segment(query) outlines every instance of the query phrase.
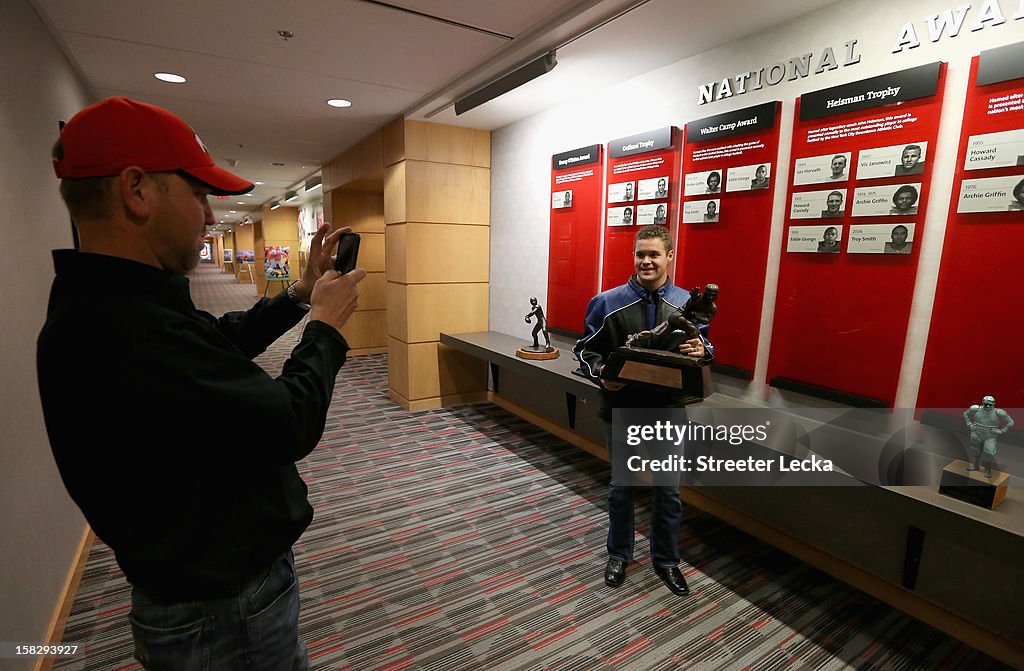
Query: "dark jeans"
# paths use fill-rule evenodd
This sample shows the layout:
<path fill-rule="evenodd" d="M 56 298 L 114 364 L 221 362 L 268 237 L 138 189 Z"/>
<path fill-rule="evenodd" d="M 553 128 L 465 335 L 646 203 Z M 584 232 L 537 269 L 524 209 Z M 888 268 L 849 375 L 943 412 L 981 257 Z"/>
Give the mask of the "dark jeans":
<path fill-rule="evenodd" d="M 299 590 L 291 551 L 273 563 L 264 574 L 244 586 L 238 595 L 216 600 L 167 604 L 156 603 L 139 588 L 133 588 L 130 618 L 135 647 L 135 657 L 148 671 L 305 671 L 310 668 L 305 646 L 298 637 Z"/>
<path fill-rule="evenodd" d="M 678 545 L 682 508 L 678 486 L 670 487 L 652 487 L 652 498 L 650 546 L 653 565 L 662 567 L 677 566 L 680 560 Z M 610 483 L 608 496 L 609 526 L 607 541 L 607 549 L 609 557 L 627 561 L 633 560 L 635 530 L 634 525 L 634 497 L 637 487 L 615 485 Z M 606 443 L 610 462 L 613 448 L 612 431 L 612 421 L 605 420 Z"/>

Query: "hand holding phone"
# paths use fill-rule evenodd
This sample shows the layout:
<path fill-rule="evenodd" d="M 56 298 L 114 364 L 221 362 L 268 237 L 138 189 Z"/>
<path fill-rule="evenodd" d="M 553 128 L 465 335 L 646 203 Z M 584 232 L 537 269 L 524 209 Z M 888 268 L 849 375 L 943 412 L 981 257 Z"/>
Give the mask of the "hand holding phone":
<path fill-rule="evenodd" d="M 342 274 L 346 274 L 352 271 L 356 267 L 360 240 L 359 234 L 350 232 L 342 235 L 339 239 L 337 251 L 334 266 L 335 270 Z"/>

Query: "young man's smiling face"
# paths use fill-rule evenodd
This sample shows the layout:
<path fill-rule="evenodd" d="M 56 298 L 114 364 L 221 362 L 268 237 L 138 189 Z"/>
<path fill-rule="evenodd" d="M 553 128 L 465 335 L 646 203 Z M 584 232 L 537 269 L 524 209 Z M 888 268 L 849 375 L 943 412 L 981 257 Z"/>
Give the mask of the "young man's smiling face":
<path fill-rule="evenodd" d="M 636 241 L 634 249 L 634 267 L 638 281 L 646 289 L 650 291 L 659 288 L 665 281 L 668 266 L 674 257 L 674 250 L 665 251 L 665 242 L 658 238 L 649 238 Z"/>

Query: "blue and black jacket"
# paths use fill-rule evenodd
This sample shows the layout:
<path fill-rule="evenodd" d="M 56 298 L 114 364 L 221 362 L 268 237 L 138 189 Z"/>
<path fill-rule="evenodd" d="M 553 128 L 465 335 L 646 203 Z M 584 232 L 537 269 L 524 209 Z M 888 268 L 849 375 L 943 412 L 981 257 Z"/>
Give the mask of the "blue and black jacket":
<path fill-rule="evenodd" d="M 673 285 L 669 279 L 657 290 L 647 291 L 633 275 L 627 283 L 600 293 L 589 301 L 585 316 L 584 334 L 572 349 L 579 359 L 581 371 L 602 389 L 602 416 L 612 407 L 673 407 L 682 405 L 683 394 L 646 385 L 627 385 L 621 390 L 612 392 L 600 385 L 599 377 L 608 357 L 614 350 L 625 344 L 628 335 L 652 329 L 682 307 L 689 299 L 691 293 Z M 713 358 L 713 347 L 705 336 L 706 326 L 701 326 L 701 336 L 704 341 L 707 359 Z"/>

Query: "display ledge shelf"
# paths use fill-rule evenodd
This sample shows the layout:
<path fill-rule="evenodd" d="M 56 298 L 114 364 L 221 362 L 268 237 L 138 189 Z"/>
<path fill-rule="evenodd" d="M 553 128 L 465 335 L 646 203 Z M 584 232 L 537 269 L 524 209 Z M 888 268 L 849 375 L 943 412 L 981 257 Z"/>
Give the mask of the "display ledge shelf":
<path fill-rule="evenodd" d="M 532 345 L 532 339 L 520 338 L 494 331 L 453 334 L 440 333 L 441 343 L 481 359 L 524 373 L 537 375 L 544 383 L 554 385 L 564 391 L 575 394 L 596 397 L 600 391 L 586 378 L 573 372 L 579 365 L 572 352 L 575 341 L 555 334 L 551 335 L 552 345 L 560 350 L 559 358 L 547 360 L 528 360 L 517 357 L 515 353 L 518 348 Z M 498 380 L 499 388 L 494 390 L 500 392 L 500 380 Z"/>
<path fill-rule="evenodd" d="M 1020 477 L 1012 476 L 1005 499 L 996 510 L 990 510 L 937 493 L 942 469 L 951 460 L 963 456 L 929 452 L 915 446 L 928 441 L 929 434 L 945 430 L 917 422 L 909 432 L 892 426 L 892 412 L 887 409 L 850 408 L 793 393 L 787 396 L 786 403 L 807 403 L 807 407 L 753 402 L 733 395 L 742 391 L 735 380 L 725 380 L 712 374 L 715 391 L 701 403 L 687 407 L 690 420 L 705 424 L 728 423 L 730 415 L 761 411 L 792 421 L 827 442 L 831 448 L 812 450 L 817 456 L 828 458 L 833 453 L 855 450 L 865 455 L 861 468 L 844 468 L 838 475 L 887 490 L 1024 539 L 1024 496 Z M 443 344 L 490 362 L 493 391 L 500 395 L 500 367 L 506 367 L 537 378 L 538 383 L 581 397 L 597 399 L 600 391 L 589 380 L 577 373 L 579 363 L 570 351 L 576 340 L 552 334 L 552 345 L 562 350 L 557 360 L 529 361 L 514 356 L 517 348 L 531 344 L 531 340 L 494 331 L 439 335 Z M 880 484 L 878 466 L 899 457 L 900 449 L 913 448 L 904 454 L 903 468 L 912 467 L 919 475 L 923 471 L 934 475 L 934 481 L 923 484 Z M 750 441 L 754 445 L 783 456 L 797 456 L 789 446 Z M 893 438 L 894 433 L 902 436 L 902 441 Z M 1006 446 L 1007 450 L 1017 450 L 1016 446 Z"/>

